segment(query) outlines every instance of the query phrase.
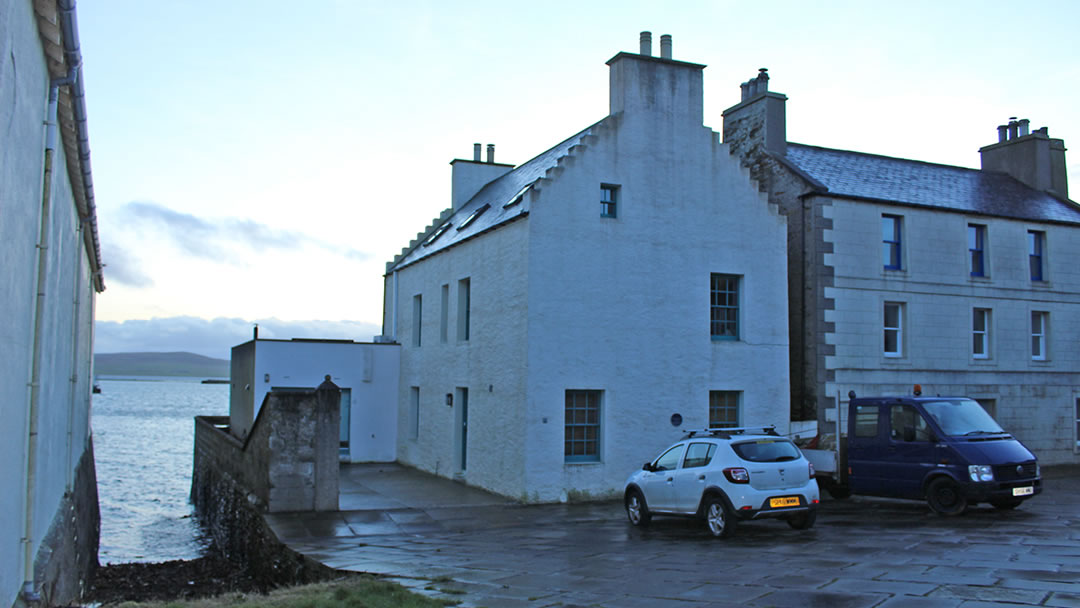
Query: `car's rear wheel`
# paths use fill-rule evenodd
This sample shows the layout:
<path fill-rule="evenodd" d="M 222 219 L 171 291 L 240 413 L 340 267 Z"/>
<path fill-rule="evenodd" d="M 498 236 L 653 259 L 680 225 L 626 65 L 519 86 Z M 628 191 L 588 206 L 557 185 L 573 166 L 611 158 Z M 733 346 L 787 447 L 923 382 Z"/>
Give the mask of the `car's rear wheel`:
<path fill-rule="evenodd" d="M 1014 509 L 1022 503 L 1022 499 L 1012 498 L 1008 498 L 1006 499 L 999 499 L 991 500 L 990 503 L 994 508 L 1002 510 L 1009 510 Z"/>
<path fill-rule="evenodd" d="M 958 515 L 967 510 L 967 501 L 959 485 L 951 479 L 946 477 L 939 477 L 931 482 L 927 489 L 927 500 L 931 509 L 940 515 L 951 516 Z"/>
<path fill-rule="evenodd" d="M 803 530 L 811 528 L 814 524 L 816 520 L 816 510 L 811 510 L 789 517 L 787 520 L 788 525 L 794 529 L 799 530 Z"/>
<path fill-rule="evenodd" d="M 635 526 L 647 526 L 652 519 L 640 490 L 633 490 L 627 494 L 625 501 L 625 506 L 628 518 L 631 524 Z"/>
<path fill-rule="evenodd" d="M 723 500 L 718 497 L 714 496 L 707 499 L 704 512 L 706 524 L 709 531 L 714 537 L 723 538 L 731 537 L 735 532 L 737 526 L 735 516 L 728 508 Z"/>

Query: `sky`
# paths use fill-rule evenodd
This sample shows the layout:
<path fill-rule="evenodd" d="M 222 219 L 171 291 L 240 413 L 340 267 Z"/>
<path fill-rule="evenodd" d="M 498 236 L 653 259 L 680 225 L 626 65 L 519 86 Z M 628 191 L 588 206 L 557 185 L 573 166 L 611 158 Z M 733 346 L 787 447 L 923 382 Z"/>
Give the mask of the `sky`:
<path fill-rule="evenodd" d="M 255 322 L 262 338 L 312 337 L 368 341 L 381 332 L 385 264 L 450 204 L 450 160 L 471 157 L 473 143 L 495 144 L 496 162 L 520 164 L 608 114 L 608 59 L 622 51 L 638 53 L 639 31 L 651 31 L 656 55 L 661 34 L 673 35 L 673 59 L 704 64 L 705 125 L 721 131 L 723 110 L 740 101 L 739 85 L 767 66 L 772 90 L 787 95 L 787 139 L 794 142 L 977 168 L 979 148 L 997 141 L 996 127 L 1016 115 L 1066 142 L 1080 142 L 1080 45 L 1075 41 L 1080 1 L 732 2 L 727 1 L 499 2 L 296 0 L 102 0 L 77 5 L 97 209 L 107 290 L 97 300 L 96 352 L 186 351 L 227 359 L 230 347 L 250 339 Z M 1080 155 L 1067 153 L 1069 180 L 1080 190 Z"/>

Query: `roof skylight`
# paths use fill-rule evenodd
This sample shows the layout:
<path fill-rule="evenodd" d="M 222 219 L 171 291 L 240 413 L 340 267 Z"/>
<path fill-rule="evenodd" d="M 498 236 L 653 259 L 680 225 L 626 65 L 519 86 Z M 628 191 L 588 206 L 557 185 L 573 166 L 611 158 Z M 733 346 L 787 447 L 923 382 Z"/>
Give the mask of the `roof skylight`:
<path fill-rule="evenodd" d="M 458 226 L 457 230 L 460 231 L 466 228 L 471 224 L 481 215 L 490 208 L 490 204 L 484 204 L 472 213 Z"/>
<path fill-rule="evenodd" d="M 424 240 L 423 245 L 425 247 L 429 246 L 432 244 L 453 225 L 448 222 L 440 227 Z"/>

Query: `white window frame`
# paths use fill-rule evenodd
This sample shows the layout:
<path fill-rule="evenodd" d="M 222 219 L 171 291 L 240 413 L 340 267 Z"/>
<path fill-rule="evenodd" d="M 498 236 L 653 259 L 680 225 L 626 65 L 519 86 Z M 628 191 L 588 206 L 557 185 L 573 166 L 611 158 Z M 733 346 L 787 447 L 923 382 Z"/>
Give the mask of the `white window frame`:
<path fill-rule="evenodd" d="M 1048 321 L 1049 313 L 1045 311 L 1032 311 L 1031 316 L 1032 327 L 1031 328 L 1031 344 L 1032 348 L 1031 357 L 1032 361 L 1044 361 L 1048 360 L 1047 345 L 1048 347 Z M 1038 318 L 1040 327 L 1036 328 L 1035 322 Z M 1036 343 L 1040 347 L 1036 351 Z"/>
<path fill-rule="evenodd" d="M 441 289 L 440 329 L 440 342 L 444 344 L 448 342 L 448 326 L 449 318 L 448 314 L 449 308 L 449 284 L 442 284 Z"/>
<path fill-rule="evenodd" d="M 884 357 L 891 358 L 902 358 L 904 355 L 904 327 L 905 303 L 901 302 L 885 301 L 882 307 L 882 320 L 883 326 L 882 341 L 882 353 Z M 895 326 L 890 326 L 885 324 L 885 320 L 887 315 L 887 311 L 890 306 L 895 306 L 897 309 L 897 322 Z M 892 351 L 886 350 L 888 343 L 886 337 L 890 331 L 896 333 L 896 350 Z"/>
<path fill-rule="evenodd" d="M 458 280 L 457 330 L 457 342 L 465 342 L 470 340 L 471 332 L 471 276 Z"/>
<path fill-rule="evenodd" d="M 973 308 L 972 311 L 971 337 L 972 335 L 971 349 L 973 359 L 982 360 L 989 359 L 991 355 L 991 334 L 992 310 L 988 308 Z M 976 320 L 981 316 L 982 318 L 982 330 L 976 329 Z M 978 352 L 977 344 L 981 346 L 982 352 Z"/>
<path fill-rule="evenodd" d="M 1073 393 L 1075 423 L 1074 425 L 1075 452 L 1080 453 L 1080 393 Z"/>
<path fill-rule="evenodd" d="M 423 310 L 422 294 L 416 294 L 413 298 L 413 310 L 412 345 L 416 347 L 420 347 L 422 343 L 422 308 Z"/>
<path fill-rule="evenodd" d="M 894 272 L 904 270 L 904 265 L 903 261 L 904 251 L 903 239 L 904 235 L 903 216 L 891 213 L 883 213 L 881 217 L 882 221 L 882 258 L 883 270 Z M 886 256 L 885 252 L 893 249 L 895 247 L 896 257 L 896 265 L 890 264 L 892 256 Z M 890 238 L 886 238 L 885 231 L 886 225 L 893 229 Z"/>
<path fill-rule="evenodd" d="M 410 429 L 411 439 L 416 440 L 419 438 L 420 421 L 420 387 L 413 385 L 410 389 L 410 397 L 411 419 Z"/>

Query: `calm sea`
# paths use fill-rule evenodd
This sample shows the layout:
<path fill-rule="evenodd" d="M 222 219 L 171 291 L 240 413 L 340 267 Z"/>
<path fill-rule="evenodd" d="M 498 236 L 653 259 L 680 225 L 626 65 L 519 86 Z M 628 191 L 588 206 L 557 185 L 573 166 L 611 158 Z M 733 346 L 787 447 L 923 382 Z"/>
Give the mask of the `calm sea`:
<path fill-rule="evenodd" d="M 100 563 L 152 562 L 199 557 L 208 544 L 195 519 L 189 499 L 192 465 L 194 415 L 228 415 L 229 386 L 225 384 L 202 384 L 198 378 L 158 378 L 112 379 L 100 377 L 97 383 L 103 391 L 93 396 L 92 423 L 101 518 L 101 536 L 99 557 Z"/>

